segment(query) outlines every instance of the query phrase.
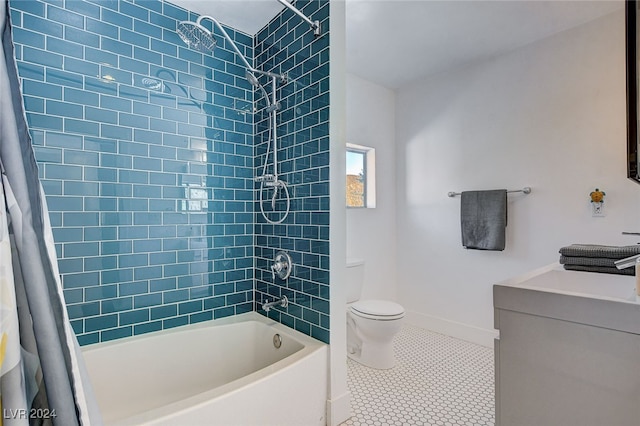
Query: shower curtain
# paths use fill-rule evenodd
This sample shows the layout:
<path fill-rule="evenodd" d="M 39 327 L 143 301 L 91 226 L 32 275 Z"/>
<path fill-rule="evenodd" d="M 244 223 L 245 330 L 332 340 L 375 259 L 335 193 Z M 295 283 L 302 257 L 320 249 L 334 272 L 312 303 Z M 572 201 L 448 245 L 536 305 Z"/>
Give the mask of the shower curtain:
<path fill-rule="evenodd" d="M 3 176 L 0 182 L 0 425 L 52 424 L 67 425 L 98 425 L 102 423 L 81 356 L 78 344 L 69 322 L 63 297 L 50 223 L 44 195 L 39 179 L 21 96 L 12 40 L 8 0 L 0 0 L 0 34 L 2 38 L 2 48 L 0 62 L 0 168 Z"/>

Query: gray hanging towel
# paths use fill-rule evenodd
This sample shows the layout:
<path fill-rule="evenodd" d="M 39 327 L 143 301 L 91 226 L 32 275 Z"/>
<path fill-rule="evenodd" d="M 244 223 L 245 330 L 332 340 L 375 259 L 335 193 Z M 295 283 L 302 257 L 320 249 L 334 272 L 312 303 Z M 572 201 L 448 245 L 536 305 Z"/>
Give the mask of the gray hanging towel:
<path fill-rule="evenodd" d="M 468 249 L 490 250 L 501 251 L 505 248 L 505 238 L 507 222 L 507 189 L 476 191 L 466 191 L 461 193 L 461 219 L 462 245 Z"/>

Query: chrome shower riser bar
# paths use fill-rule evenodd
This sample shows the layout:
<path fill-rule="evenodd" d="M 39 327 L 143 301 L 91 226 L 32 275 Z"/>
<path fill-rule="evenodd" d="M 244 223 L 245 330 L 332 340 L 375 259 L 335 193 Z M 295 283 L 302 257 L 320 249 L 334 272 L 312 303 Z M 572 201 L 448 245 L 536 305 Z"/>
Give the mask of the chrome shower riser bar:
<path fill-rule="evenodd" d="M 277 107 L 270 111 L 271 116 L 272 132 L 273 137 L 272 138 L 274 146 L 273 147 L 273 172 L 276 183 L 278 180 L 278 163 L 277 154 L 278 150 L 277 143 L 277 125 L 276 120 L 277 108 L 278 104 L 276 96 L 277 86 L 276 77 L 272 77 L 272 100 L 271 104 Z"/>

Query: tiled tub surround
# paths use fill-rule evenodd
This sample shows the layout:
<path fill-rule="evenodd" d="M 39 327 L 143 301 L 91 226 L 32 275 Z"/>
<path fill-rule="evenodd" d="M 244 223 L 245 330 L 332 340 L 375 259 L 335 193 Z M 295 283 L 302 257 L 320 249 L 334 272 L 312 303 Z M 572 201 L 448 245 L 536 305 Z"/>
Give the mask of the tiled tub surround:
<path fill-rule="evenodd" d="M 276 308 L 269 311 L 268 316 L 293 328 L 327 343 L 329 339 L 329 33 L 329 1 L 297 1 L 293 4 L 312 20 L 320 20 L 323 34 L 316 38 L 306 23 L 288 9 L 257 34 L 255 47 L 256 67 L 265 71 L 288 74 L 288 83 L 278 85 L 277 98 L 281 104 L 277 125 L 279 178 L 287 182 L 291 199 L 290 213 L 282 224 L 270 224 L 263 218 L 258 203 L 254 206 L 256 241 L 256 310 L 262 313 L 261 302 L 286 295 L 290 302 L 288 308 Z M 257 102 L 260 109 L 256 115 L 255 175 L 262 175 L 269 136 L 269 118 L 263 111 L 266 102 L 262 99 Z M 270 268 L 278 250 L 286 250 L 291 256 L 294 264 L 293 273 L 288 280 L 273 279 Z M 279 220 L 286 209 L 285 197 L 281 197 L 276 205 L 279 213 L 267 214 L 273 220 Z M 271 191 L 265 190 L 264 198 L 269 211 Z M 270 91 L 269 82 L 263 77 L 260 82 Z M 266 173 L 274 173 L 270 165 Z"/>
<path fill-rule="evenodd" d="M 64 1 L 14 0 L 10 2 L 17 58 L 26 108 L 52 221 L 69 314 L 82 345 L 254 310 L 254 156 L 253 93 L 238 59 L 219 36 L 215 56 L 203 55 L 187 48 L 175 33 L 177 22 L 196 17 L 181 9 L 162 1 Z M 248 58 L 253 58 L 253 38 L 229 29 L 229 33 Z"/>

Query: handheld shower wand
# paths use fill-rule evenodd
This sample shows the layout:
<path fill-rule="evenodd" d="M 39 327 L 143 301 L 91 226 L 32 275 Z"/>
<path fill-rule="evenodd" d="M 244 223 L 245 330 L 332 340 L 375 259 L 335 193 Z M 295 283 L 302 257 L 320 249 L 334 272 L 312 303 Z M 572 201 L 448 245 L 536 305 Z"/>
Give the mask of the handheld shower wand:
<path fill-rule="evenodd" d="M 278 193 L 278 187 L 276 186 L 274 186 L 273 195 L 272 194 L 271 205 L 273 210 L 275 210 L 276 200 Z"/>

